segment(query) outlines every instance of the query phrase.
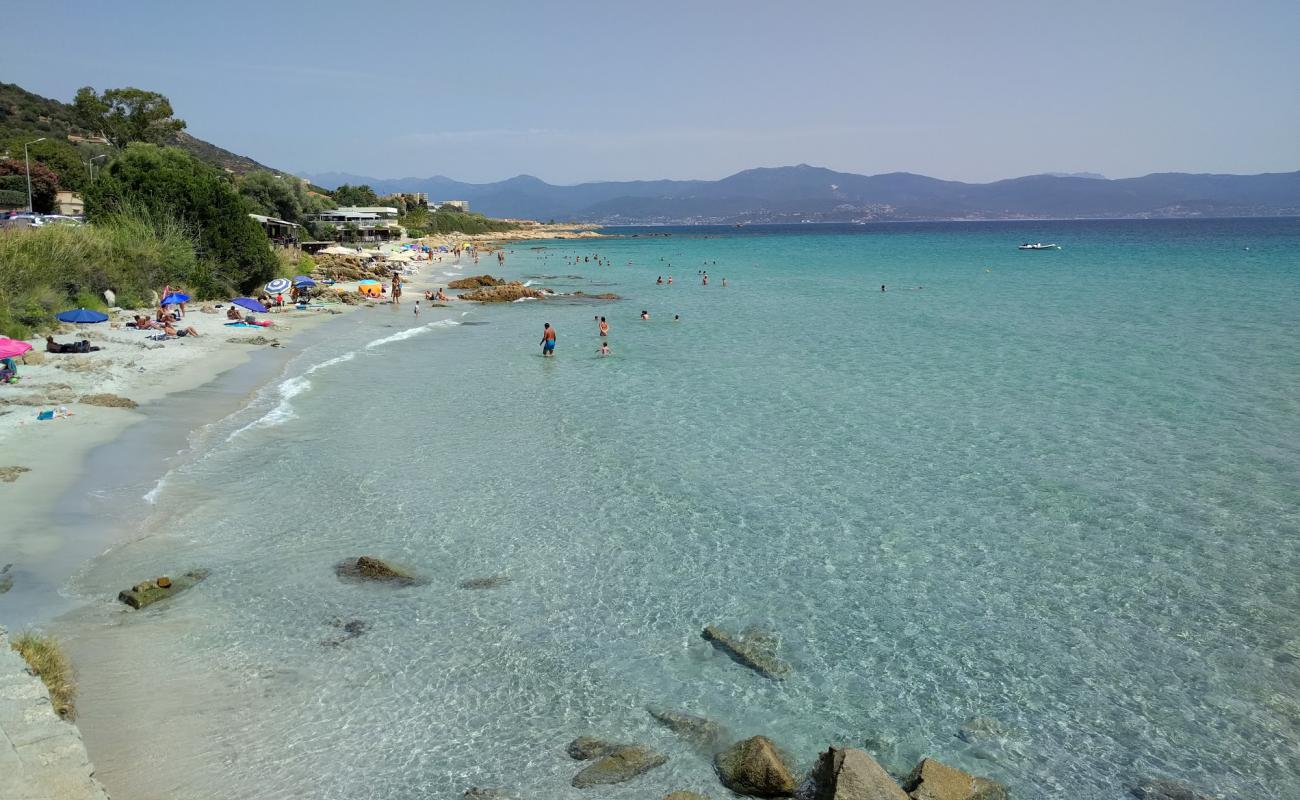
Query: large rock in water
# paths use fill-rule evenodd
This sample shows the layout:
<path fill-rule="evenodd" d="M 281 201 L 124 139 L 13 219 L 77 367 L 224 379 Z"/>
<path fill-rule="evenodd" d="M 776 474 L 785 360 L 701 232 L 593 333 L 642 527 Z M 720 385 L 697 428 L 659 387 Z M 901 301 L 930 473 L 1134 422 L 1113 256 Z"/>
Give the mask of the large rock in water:
<path fill-rule="evenodd" d="M 573 778 L 572 785 L 577 788 L 589 788 L 593 786 L 622 783 L 662 765 L 669 760 L 666 756 L 650 748 L 638 745 L 623 747 L 600 759 L 584 769 Z"/>
<path fill-rule="evenodd" d="M 418 577 L 408 569 L 391 564 L 381 559 L 368 556 L 361 556 L 355 559 L 346 559 L 335 566 L 336 574 L 342 578 L 389 583 L 403 586 L 412 585 L 418 582 Z"/>
<path fill-rule="evenodd" d="M 764 639 L 756 639 L 734 636 L 719 627 L 710 625 L 705 627 L 701 636 L 738 663 L 749 668 L 770 679 L 781 680 L 791 672 L 790 667 L 774 655 L 771 641 Z"/>
<path fill-rule="evenodd" d="M 726 730 L 721 724 L 709 719 L 680 711 L 650 707 L 646 707 L 647 712 L 660 723 L 698 748 L 710 753 L 716 752 L 721 746 L 726 735 Z"/>
<path fill-rule="evenodd" d="M 987 778 L 977 777 L 929 758 L 924 758 L 914 769 L 902 786 L 914 800 L 1007 800 L 1006 789 L 1000 784 Z"/>
<path fill-rule="evenodd" d="M 1130 793 L 1140 800 L 1213 800 L 1209 795 L 1202 793 L 1188 785 L 1180 782 L 1160 779 L 1147 779 L 1130 788 Z"/>
<path fill-rule="evenodd" d="M 820 756 L 814 771 L 816 789 L 815 800 L 909 800 L 908 796 L 885 770 L 865 751 L 858 749 L 832 747 Z"/>
<path fill-rule="evenodd" d="M 118 600 L 135 609 L 140 609 L 190 588 L 209 576 L 209 570 L 193 570 L 173 579 L 165 576 L 139 583 L 127 590 L 120 591 Z"/>
<path fill-rule="evenodd" d="M 507 284 L 484 287 L 460 295 L 459 299 L 487 303 L 494 303 L 511 302 L 524 298 L 540 299 L 547 296 L 546 292 L 526 286 L 518 282 L 513 282 Z"/>
<path fill-rule="evenodd" d="M 506 284 L 505 280 L 495 278 L 489 274 L 475 276 L 470 276 L 450 281 L 446 286 L 451 289 L 475 289 L 485 287 L 500 286 Z"/>
<path fill-rule="evenodd" d="M 715 767 L 722 783 L 736 793 L 757 797 L 790 797 L 794 795 L 796 784 L 791 769 L 772 741 L 762 736 L 756 736 L 737 743 L 715 756 Z"/>

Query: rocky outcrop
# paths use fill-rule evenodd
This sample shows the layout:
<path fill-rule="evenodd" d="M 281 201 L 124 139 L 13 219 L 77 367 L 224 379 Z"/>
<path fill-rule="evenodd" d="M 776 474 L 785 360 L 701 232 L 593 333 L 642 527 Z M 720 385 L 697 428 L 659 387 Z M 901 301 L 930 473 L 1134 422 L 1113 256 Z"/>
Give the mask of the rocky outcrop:
<path fill-rule="evenodd" d="M 657 721 L 699 749 L 709 753 L 716 752 L 722 745 L 726 736 L 726 729 L 720 724 L 707 718 L 676 710 L 647 707 L 647 712 Z"/>
<path fill-rule="evenodd" d="M 394 565 L 379 558 L 368 556 L 361 556 L 355 559 L 347 559 L 337 564 L 335 570 L 337 575 L 342 578 L 361 581 L 386 583 L 401 586 L 409 586 L 420 582 L 419 577 L 412 571 L 404 567 Z"/>
<path fill-rule="evenodd" d="M 976 777 L 930 758 L 926 758 L 917 764 L 902 786 L 914 800 L 1007 800 L 1006 790 L 1001 784 L 986 778 Z"/>
<path fill-rule="evenodd" d="M 485 287 L 492 287 L 506 285 L 506 280 L 495 278 L 489 274 L 475 276 L 471 276 L 450 281 L 447 285 L 447 288 L 454 289 L 475 289 Z"/>
<path fill-rule="evenodd" d="M 607 756 L 626 746 L 620 743 L 612 742 L 588 736 L 580 736 L 569 743 L 566 748 L 567 755 L 576 760 L 588 760 Z"/>
<path fill-rule="evenodd" d="M 613 301 L 621 299 L 619 295 L 610 292 L 591 295 L 581 291 L 574 291 L 570 296 L 575 298 L 588 300 Z"/>
<path fill-rule="evenodd" d="M 1211 796 L 1201 792 L 1182 782 L 1160 779 L 1145 779 L 1129 789 L 1131 794 L 1140 800 L 1212 800 Z"/>
<path fill-rule="evenodd" d="M 634 745 L 623 747 L 596 761 L 577 774 L 572 780 L 572 785 L 577 788 L 584 788 L 625 782 L 666 763 L 668 757 L 648 747 Z"/>
<path fill-rule="evenodd" d="M 762 736 L 756 736 L 735 744 L 717 755 L 714 761 L 717 772 L 722 783 L 734 792 L 755 797 L 793 797 L 796 786 L 793 774 L 784 757 L 770 740 Z"/>
<path fill-rule="evenodd" d="M 832 747 L 820 756 L 813 772 L 815 787 L 815 800 L 909 800 L 908 796 L 889 774 L 865 751 L 858 749 Z"/>
<path fill-rule="evenodd" d="M 29 467 L 21 466 L 7 466 L 5 467 L 0 467 L 0 482 L 12 483 L 17 480 L 20 475 L 31 471 Z"/>
<path fill-rule="evenodd" d="M 85 405 L 133 409 L 138 407 L 138 403 L 132 400 L 113 394 L 105 393 L 88 395 L 81 397 L 78 402 Z"/>
<path fill-rule="evenodd" d="M 500 588 L 510 583 L 512 579 L 507 575 L 494 575 L 472 578 L 460 581 L 457 586 L 462 589 L 479 590 Z"/>
<path fill-rule="evenodd" d="M 458 299 L 487 303 L 494 303 L 511 302 L 525 298 L 539 299 L 547 296 L 546 291 L 525 286 L 521 283 L 513 282 L 507 284 L 484 287 L 460 295 Z"/>
<path fill-rule="evenodd" d="M 174 578 L 163 576 L 138 583 L 129 589 L 121 591 L 118 596 L 118 600 L 135 609 L 140 609 L 171 597 L 192 587 L 208 577 L 209 570 L 193 570 Z"/>
<path fill-rule="evenodd" d="M 775 654 L 774 641 L 765 637 L 745 636 L 735 636 L 716 626 L 711 625 L 704 628 L 701 636 L 738 663 L 751 669 L 768 678 L 775 680 L 783 680 L 791 671 L 789 665 L 779 659 Z"/>

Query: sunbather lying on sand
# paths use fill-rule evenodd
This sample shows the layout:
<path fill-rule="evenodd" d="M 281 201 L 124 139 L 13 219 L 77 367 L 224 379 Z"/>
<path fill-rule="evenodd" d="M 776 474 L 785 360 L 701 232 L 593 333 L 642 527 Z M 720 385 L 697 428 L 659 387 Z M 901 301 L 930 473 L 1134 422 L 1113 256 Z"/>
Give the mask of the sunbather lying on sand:
<path fill-rule="evenodd" d="M 66 344 L 55 342 L 52 336 L 46 336 L 46 352 L 59 354 L 66 353 L 85 353 L 98 351 L 103 349 L 97 346 L 91 346 L 89 340 L 84 339 L 73 343 Z"/>
<path fill-rule="evenodd" d="M 192 325 L 182 329 L 178 329 L 169 322 L 164 324 L 163 331 L 165 335 L 172 337 L 199 336 L 199 334 Z"/>

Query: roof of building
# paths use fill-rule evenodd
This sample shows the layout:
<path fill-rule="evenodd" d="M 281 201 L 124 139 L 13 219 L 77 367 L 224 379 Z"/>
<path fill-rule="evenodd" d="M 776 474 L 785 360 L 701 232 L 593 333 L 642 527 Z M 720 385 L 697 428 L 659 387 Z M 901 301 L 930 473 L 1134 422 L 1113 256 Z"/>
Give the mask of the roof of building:
<path fill-rule="evenodd" d="M 339 207 L 333 211 L 345 213 L 361 213 L 382 214 L 386 213 L 396 215 L 399 210 L 395 207 Z"/>
<path fill-rule="evenodd" d="M 248 215 L 262 223 L 268 223 L 280 224 L 295 227 L 301 227 L 297 224 L 285 220 L 253 213 Z"/>

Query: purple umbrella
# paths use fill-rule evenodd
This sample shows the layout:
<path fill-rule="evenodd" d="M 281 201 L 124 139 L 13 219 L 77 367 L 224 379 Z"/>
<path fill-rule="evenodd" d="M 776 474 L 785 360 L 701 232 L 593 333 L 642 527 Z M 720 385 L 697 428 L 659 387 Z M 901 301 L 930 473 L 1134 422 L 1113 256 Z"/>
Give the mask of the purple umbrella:
<path fill-rule="evenodd" d="M 268 308 L 263 305 L 255 299 L 244 297 L 233 299 L 232 304 L 236 305 L 255 312 L 264 313 L 268 312 Z"/>

